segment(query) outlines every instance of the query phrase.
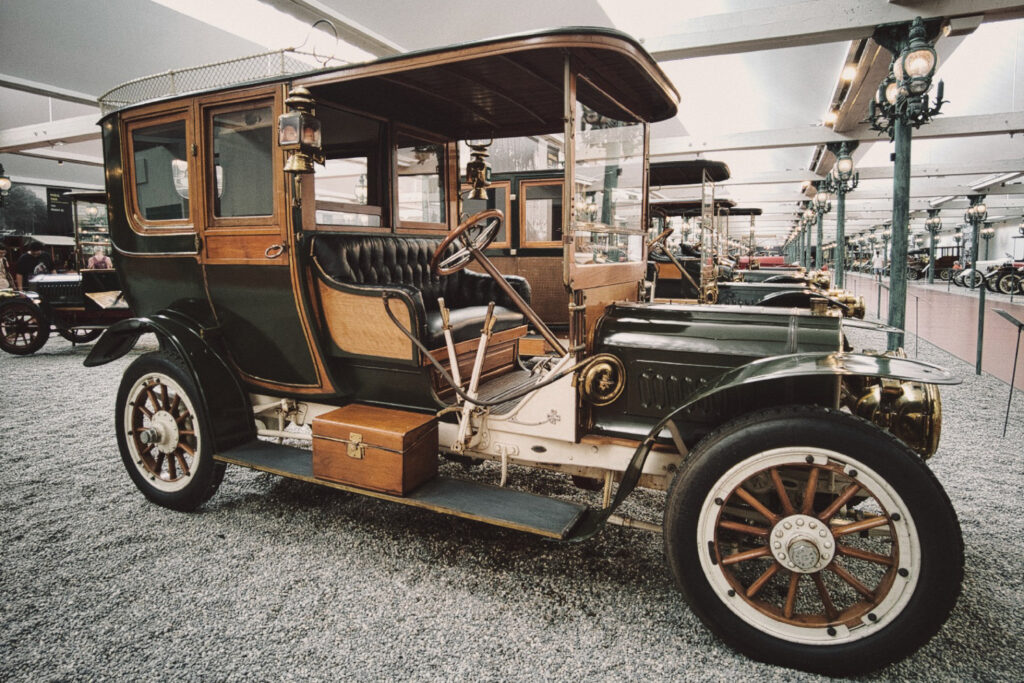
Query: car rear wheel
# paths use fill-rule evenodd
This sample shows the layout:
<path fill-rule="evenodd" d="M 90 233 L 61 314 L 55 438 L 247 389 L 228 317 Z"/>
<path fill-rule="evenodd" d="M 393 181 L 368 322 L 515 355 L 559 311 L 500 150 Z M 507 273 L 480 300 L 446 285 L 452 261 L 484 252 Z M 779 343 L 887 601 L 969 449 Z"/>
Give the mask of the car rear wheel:
<path fill-rule="evenodd" d="M 225 465 L 214 461 L 209 427 L 201 403 L 202 399 L 189 372 L 178 357 L 164 352 L 155 352 L 138 357 L 127 369 L 122 379 L 116 402 L 116 433 L 123 462 L 133 482 L 146 497 L 157 504 L 176 510 L 187 511 L 196 509 L 215 493 L 223 478 Z"/>
<path fill-rule="evenodd" d="M 943 489 L 921 460 L 900 441 L 858 417 L 811 405 L 765 410 L 731 422 L 703 439 L 690 455 L 669 492 L 665 516 L 666 553 L 675 578 L 692 609 L 720 638 L 745 654 L 766 662 L 836 676 L 859 675 L 910 655 L 938 631 L 957 601 L 963 573 L 963 542 L 956 515 Z"/>
<path fill-rule="evenodd" d="M 952 270 L 949 268 L 943 268 L 938 273 L 939 278 L 944 281 L 948 281 L 952 276 Z"/>
<path fill-rule="evenodd" d="M 96 339 L 102 334 L 103 330 L 97 329 L 66 328 L 57 330 L 59 335 L 68 341 L 74 344 L 83 344 L 88 343 Z"/>
<path fill-rule="evenodd" d="M 17 355 L 29 355 L 39 350 L 48 340 L 50 332 L 50 323 L 43 313 L 34 305 L 25 300 L 6 302 L 0 309 L 0 348 L 9 353 Z"/>
<path fill-rule="evenodd" d="M 1004 294 L 1014 294 L 1019 291 L 1021 284 L 1021 277 L 1014 273 L 1007 273 L 1000 278 L 998 284 L 999 291 Z"/>

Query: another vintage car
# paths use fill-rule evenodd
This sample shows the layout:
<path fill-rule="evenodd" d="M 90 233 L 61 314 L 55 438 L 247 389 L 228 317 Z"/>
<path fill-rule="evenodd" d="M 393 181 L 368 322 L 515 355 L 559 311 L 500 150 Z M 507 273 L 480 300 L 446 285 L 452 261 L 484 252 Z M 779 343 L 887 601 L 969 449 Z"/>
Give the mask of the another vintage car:
<path fill-rule="evenodd" d="M 825 271 L 809 273 L 778 270 L 739 270 L 717 257 L 711 269 L 702 266 L 701 252 L 723 255 L 731 234 L 730 219 L 752 219 L 761 214 L 760 208 L 736 207 L 733 201 L 715 196 L 715 183 L 730 178 L 730 170 L 724 162 L 698 159 L 693 160 L 650 163 L 651 188 L 698 187 L 700 198 L 650 200 L 650 210 L 654 232 L 658 235 L 649 246 L 659 245 L 650 251 L 649 275 L 655 300 L 678 301 L 697 300 L 708 303 L 813 309 L 820 312 L 834 311 L 849 316 L 863 318 L 866 310 L 863 300 L 848 291 L 830 288 L 831 279 Z M 663 242 L 671 233 L 667 221 L 674 217 L 686 219 L 695 224 L 691 241 L 669 249 Z"/>
<path fill-rule="evenodd" d="M 105 193 L 92 191 L 72 191 L 63 195 L 71 201 L 75 234 L 75 272 L 36 275 L 26 284 L 27 292 L 9 291 L 0 294 L 0 349 L 15 355 L 29 355 L 42 348 L 53 330 L 75 344 L 92 342 L 112 323 L 132 316 L 121 294 L 117 275 L 108 256 L 105 260 L 92 258 L 98 253 L 106 256 L 110 252 Z"/>
<path fill-rule="evenodd" d="M 668 562 L 687 603 L 719 637 L 750 656 L 787 666 L 839 675 L 855 675 L 905 657 L 933 637 L 955 605 L 963 573 L 963 547 L 956 512 L 924 460 L 938 447 L 941 413 L 937 386 L 957 381 L 942 369 L 895 355 L 852 352 L 843 328 L 866 323 L 794 309 L 643 303 L 648 205 L 649 123 L 676 115 L 677 91 L 641 45 L 622 33 L 600 29 L 563 29 L 497 39 L 187 93 L 148 90 L 168 80 L 135 83 L 106 95 L 102 130 L 113 242 L 126 295 L 138 316 L 107 329 L 85 362 L 96 367 L 126 354 L 145 331 L 157 334 L 161 350 L 137 357 L 125 371 L 116 400 L 114 426 L 127 474 L 148 499 L 175 510 L 194 510 L 214 494 L 230 464 L 561 540 L 583 541 L 611 522 L 663 532 Z M 459 190 L 462 165 L 474 199 L 486 198 L 490 140 L 519 136 L 554 149 L 565 165 L 559 207 L 560 284 L 569 318 L 565 344 L 532 309 L 530 282 L 501 274 L 484 253 L 499 232 L 503 214 L 493 207 L 466 216 Z M 517 465 L 598 480 L 603 491 L 590 506 L 505 487 L 508 469 Z M 626 518 L 619 506 L 637 486 L 669 490 L 662 525 Z M 438 455 L 500 462 L 494 485 L 438 474 Z M 524 360 L 518 346 L 532 328 L 554 352 Z M 307 442 L 308 449 L 277 442 L 277 436 Z"/>

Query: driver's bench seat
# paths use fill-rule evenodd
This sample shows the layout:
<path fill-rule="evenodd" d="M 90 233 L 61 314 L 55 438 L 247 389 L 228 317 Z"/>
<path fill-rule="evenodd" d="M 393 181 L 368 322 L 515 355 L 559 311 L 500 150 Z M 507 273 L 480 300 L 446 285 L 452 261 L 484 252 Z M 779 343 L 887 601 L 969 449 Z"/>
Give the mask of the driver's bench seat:
<path fill-rule="evenodd" d="M 525 319 L 490 276 L 464 269 L 452 275 L 438 276 L 430 273 L 429 261 L 442 240 L 423 237 L 362 235 L 354 234 L 320 234 L 313 239 L 312 253 L 321 283 L 332 290 L 380 300 L 385 291 L 405 302 L 411 313 L 411 327 L 426 348 L 437 349 L 445 345 L 442 324 L 437 299 L 442 296 L 450 313 L 450 323 L 455 343 L 479 337 L 489 302 L 496 302 L 494 332 L 515 328 L 525 324 Z M 529 303 L 531 291 L 527 280 L 517 276 L 504 276 L 517 293 Z M 398 335 L 390 321 L 385 322 Z"/>

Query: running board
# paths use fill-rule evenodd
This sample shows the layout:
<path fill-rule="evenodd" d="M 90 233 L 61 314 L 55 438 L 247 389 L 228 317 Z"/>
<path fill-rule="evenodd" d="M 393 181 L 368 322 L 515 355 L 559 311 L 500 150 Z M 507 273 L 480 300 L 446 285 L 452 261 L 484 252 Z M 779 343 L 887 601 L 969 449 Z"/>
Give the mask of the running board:
<path fill-rule="evenodd" d="M 585 506 L 561 500 L 490 485 L 439 476 L 423 484 L 405 496 L 397 496 L 315 478 L 312 471 L 312 451 L 256 440 L 214 456 L 216 460 L 367 496 L 556 539 L 565 539 L 586 510 Z"/>

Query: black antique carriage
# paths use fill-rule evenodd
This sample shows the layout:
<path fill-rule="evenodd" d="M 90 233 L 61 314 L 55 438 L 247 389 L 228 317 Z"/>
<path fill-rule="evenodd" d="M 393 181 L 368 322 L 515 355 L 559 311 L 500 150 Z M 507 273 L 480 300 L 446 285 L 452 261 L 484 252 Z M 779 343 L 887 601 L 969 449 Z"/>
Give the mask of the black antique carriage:
<path fill-rule="evenodd" d="M 677 92 L 640 44 L 620 33 L 597 29 L 564 29 L 403 55 L 371 62 L 133 101 L 140 83 L 109 93 L 102 126 L 113 243 L 125 293 L 138 316 L 109 328 L 85 363 L 98 366 L 125 354 L 144 331 L 157 333 L 162 349 L 137 358 L 123 375 L 114 424 L 125 468 L 138 488 L 155 503 L 181 510 L 195 509 L 216 492 L 228 463 L 562 540 L 583 540 L 609 522 L 663 532 L 670 566 L 690 606 L 725 640 L 756 658 L 841 675 L 872 669 L 906 655 L 936 633 L 955 603 L 963 569 L 959 526 L 947 496 L 922 461 L 938 447 L 941 412 L 936 385 L 956 381 L 939 368 L 895 355 L 854 353 L 842 331 L 851 321 L 794 309 L 645 303 L 649 123 L 675 115 Z M 505 206 L 490 205 L 488 153 L 515 138 L 562 172 L 564 181 L 535 208 L 560 229 L 528 237 L 555 267 L 527 278 L 503 273 L 485 254 L 500 235 Z M 598 484 L 602 493 L 591 507 L 509 488 L 505 478 L 512 467 L 544 469 Z M 669 490 L 662 526 L 623 517 L 619 504 L 638 486 Z M 531 279 L 545 277 L 544 290 L 562 294 L 567 336 L 557 335 L 531 305 Z M 500 463 L 493 486 L 438 472 L 438 456 Z M 522 354 L 528 335 L 540 337 L 548 353 Z M 513 272 L 519 255 L 506 245 L 501 268 Z"/>
<path fill-rule="evenodd" d="M 112 323 L 131 317 L 127 304 L 121 295 L 118 277 L 112 262 L 93 259 L 94 255 L 109 253 L 110 249 L 105 193 L 92 191 L 72 191 L 63 195 L 72 202 L 75 232 L 74 271 L 35 275 L 25 285 L 27 291 L 10 291 L 0 294 L 0 348 L 9 353 L 19 355 L 32 354 L 44 346 L 53 330 L 72 343 L 87 343 L 94 340 Z"/>

